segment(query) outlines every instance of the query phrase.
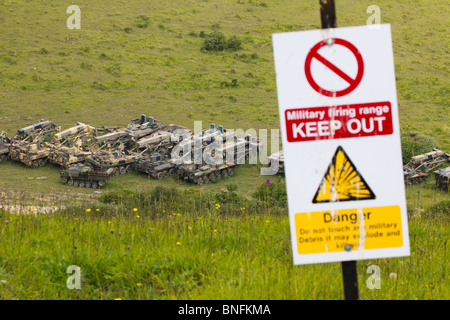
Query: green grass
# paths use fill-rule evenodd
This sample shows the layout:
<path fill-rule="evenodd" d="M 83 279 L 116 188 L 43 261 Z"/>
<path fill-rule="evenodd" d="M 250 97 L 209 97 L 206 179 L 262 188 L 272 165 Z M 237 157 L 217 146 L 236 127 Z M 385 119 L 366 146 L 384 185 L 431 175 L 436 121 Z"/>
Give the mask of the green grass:
<path fill-rule="evenodd" d="M 227 186 L 228 191 L 187 190 L 180 192 L 175 188 L 160 187 L 150 191 L 115 191 L 104 194 L 98 201 L 74 206 L 62 211 L 45 214 L 33 212 L 23 214 L 0 212 L 0 281 L 0 296 L 5 299 L 265 299 L 339 299 L 343 297 L 340 263 L 293 266 L 287 209 L 268 199 L 248 199 L 241 196 L 239 187 Z M 358 272 L 361 299 L 449 299 L 447 242 L 449 237 L 449 203 L 447 194 L 425 185 L 407 188 L 408 212 L 411 256 L 407 257 L 358 261 Z M 71 264 L 81 267 L 81 290 L 70 290 L 65 286 L 69 275 L 65 272 Z M 369 289 L 365 283 L 371 275 L 366 272 L 370 265 L 380 266 L 381 289 Z"/>
<path fill-rule="evenodd" d="M 202 191 L 195 192 L 189 197 L 175 193 L 166 188 L 156 192 L 138 195 L 124 193 L 93 203 L 50 214 L 30 214 L 0 213 L 0 279 L 7 282 L 0 285 L 0 296 L 4 299 L 229 299 L 341 299 L 343 294 L 340 264 L 336 263 L 296 266 L 292 265 L 291 244 L 286 208 L 274 206 L 264 210 L 265 203 L 217 201 L 217 195 Z M 449 235 L 448 203 L 443 211 L 427 214 L 431 202 L 445 198 L 445 194 L 429 193 L 414 200 L 417 207 L 409 211 L 411 257 L 358 261 L 358 272 L 361 299 L 449 299 L 447 242 Z M 68 276 L 66 270 L 71 264 L 81 267 L 81 290 L 71 290 L 66 287 Z M 381 289 L 370 289 L 365 285 L 369 275 L 366 268 L 371 265 L 378 265 L 381 271 Z M 407 198 L 415 197 L 416 190 L 410 189 Z M 182 199 L 183 204 L 169 199 Z M 135 210 L 132 204 L 141 203 Z"/>

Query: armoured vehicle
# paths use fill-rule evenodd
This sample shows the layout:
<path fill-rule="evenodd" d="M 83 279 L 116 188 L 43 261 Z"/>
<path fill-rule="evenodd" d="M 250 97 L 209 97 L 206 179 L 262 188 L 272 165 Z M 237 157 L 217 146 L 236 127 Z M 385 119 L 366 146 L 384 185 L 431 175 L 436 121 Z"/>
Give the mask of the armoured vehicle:
<path fill-rule="evenodd" d="M 10 143 L 10 139 L 6 137 L 6 133 L 2 131 L 0 135 L 0 162 L 3 160 L 7 160 L 9 157 L 9 151 Z"/>
<path fill-rule="evenodd" d="M 32 168 L 45 165 L 47 163 L 50 150 L 45 141 L 50 138 L 53 133 L 60 131 L 60 126 L 47 120 L 41 120 L 40 122 L 18 130 L 17 135 L 11 140 L 10 151 L 10 158 L 13 160 L 19 161 Z"/>
<path fill-rule="evenodd" d="M 132 120 L 132 122 L 125 127 L 104 135 L 96 137 L 95 140 L 98 150 L 104 150 L 122 151 L 134 149 L 138 140 L 162 129 L 164 125 L 160 120 L 156 120 L 152 117 L 147 117 L 142 113 L 141 118 Z"/>
<path fill-rule="evenodd" d="M 137 147 L 140 152 L 134 159 L 134 169 L 140 172 L 146 173 L 154 179 L 161 179 L 175 173 L 175 166 L 171 159 L 171 152 L 173 147 L 185 139 L 190 139 L 191 131 L 187 128 L 175 125 L 170 125 L 154 133 L 151 136 L 140 139 L 137 143 Z"/>
<path fill-rule="evenodd" d="M 84 161 L 91 153 L 87 147 L 83 146 L 84 143 L 89 143 L 97 133 L 99 131 L 95 128 L 79 122 L 75 126 L 54 135 L 52 142 L 48 144 L 50 151 L 48 157 L 50 162 L 59 165 L 63 167 L 67 167 L 75 163 Z"/>
<path fill-rule="evenodd" d="M 436 186 L 441 189 L 444 190 L 450 191 L 450 167 L 447 167 L 442 169 L 434 171 L 435 176 Z"/>
<path fill-rule="evenodd" d="M 269 162 L 268 167 L 271 171 L 271 173 L 276 174 L 276 173 L 283 174 L 285 173 L 284 168 L 284 158 L 283 151 L 281 150 L 277 152 L 272 154 L 268 157 Z"/>
<path fill-rule="evenodd" d="M 125 127 L 124 131 L 130 134 L 130 136 L 135 138 L 136 140 L 149 135 L 156 131 L 161 129 L 164 127 L 163 123 L 159 120 L 157 120 L 152 117 L 147 117 L 143 113 L 140 118 L 132 120 L 132 122 Z"/>
<path fill-rule="evenodd" d="M 148 154 L 144 156 L 136 157 L 134 164 L 134 169 L 140 172 L 147 173 L 151 177 L 158 180 L 169 176 L 175 173 L 176 169 L 174 163 L 166 155 L 166 157 L 156 152 L 154 153 Z"/>
<path fill-rule="evenodd" d="M 194 163 L 189 163 L 193 161 L 188 161 L 172 160 L 176 165 L 175 170 L 180 178 L 186 181 L 196 183 L 200 185 L 204 183 L 208 183 L 216 179 L 220 179 L 227 176 L 232 175 L 234 171 L 240 164 L 244 164 L 249 158 L 257 155 L 262 148 L 262 143 L 248 135 L 243 138 L 235 137 L 233 132 L 228 132 L 224 143 L 215 146 L 211 143 L 203 144 L 202 155 L 202 161 L 199 165 L 194 156 Z M 226 131 L 219 130 L 225 134 Z"/>
<path fill-rule="evenodd" d="M 130 154 L 126 151 L 122 153 L 114 151 L 105 151 L 103 152 L 98 152 L 92 153 L 88 159 L 92 160 L 98 163 L 99 166 L 106 169 L 113 168 L 112 174 L 115 175 L 124 174 L 132 170 L 133 168 L 134 159 L 135 155 Z"/>
<path fill-rule="evenodd" d="M 411 158 L 410 162 L 403 167 L 403 171 L 404 175 L 405 185 L 410 185 L 426 181 L 428 176 L 429 172 L 446 162 L 450 162 L 450 154 L 435 148 L 433 148 L 432 151 L 424 154 L 415 156 Z"/>
<path fill-rule="evenodd" d="M 88 158 L 84 164 L 78 163 L 71 166 L 65 169 L 61 170 L 60 176 L 62 183 L 73 186 L 98 188 L 103 186 L 113 174 L 114 168 L 104 168 L 95 161 Z"/>
<path fill-rule="evenodd" d="M 177 166 L 177 173 L 180 179 L 200 185 L 211 182 L 215 179 L 219 179 L 233 174 L 236 167 L 240 166 L 236 163 L 228 164 L 221 164 L 211 164 L 207 165 L 189 164 L 184 164 Z"/>

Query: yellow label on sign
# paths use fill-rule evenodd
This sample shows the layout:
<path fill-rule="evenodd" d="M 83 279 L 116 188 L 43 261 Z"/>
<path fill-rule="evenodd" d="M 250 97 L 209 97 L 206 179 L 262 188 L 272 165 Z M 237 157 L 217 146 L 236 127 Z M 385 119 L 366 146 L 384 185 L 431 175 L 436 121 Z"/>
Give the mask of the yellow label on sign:
<path fill-rule="evenodd" d="M 403 247 L 403 238 L 401 220 L 401 211 L 399 206 L 388 206 L 386 207 L 379 207 L 352 209 L 319 211 L 315 212 L 299 213 L 295 214 L 295 222 L 298 254 L 309 254 L 368 249 L 380 249 L 398 247 Z"/>

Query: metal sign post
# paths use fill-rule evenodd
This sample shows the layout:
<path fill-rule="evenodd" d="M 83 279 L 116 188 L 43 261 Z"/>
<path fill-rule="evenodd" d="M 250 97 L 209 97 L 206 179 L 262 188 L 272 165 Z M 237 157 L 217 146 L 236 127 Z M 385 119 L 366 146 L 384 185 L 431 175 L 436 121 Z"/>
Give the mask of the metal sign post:
<path fill-rule="evenodd" d="M 358 280 L 357 275 L 357 265 L 355 260 L 350 261 L 345 261 L 341 262 L 342 266 L 343 281 L 344 293 L 345 300 L 359 300 Z M 335 5 L 334 0 L 319 0 L 320 8 L 322 29 L 337 28 Z"/>

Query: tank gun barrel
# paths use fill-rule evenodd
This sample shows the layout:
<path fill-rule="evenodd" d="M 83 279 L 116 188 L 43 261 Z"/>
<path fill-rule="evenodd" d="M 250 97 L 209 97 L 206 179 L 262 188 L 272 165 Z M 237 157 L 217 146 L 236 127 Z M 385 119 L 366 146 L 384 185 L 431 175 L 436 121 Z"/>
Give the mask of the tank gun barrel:
<path fill-rule="evenodd" d="M 87 125 L 83 123 L 80 122 L 75 126 L 65 130 L 58 133 L 54 136 L 55 141 L 61 141 L 62 139 L 66 139 L 70 137 L 75 137 L 80 135 L 81 134 L 93 134 L 95 128 Z"/>
<path fill-rule="evenodd" d="M 21 137 L 26 136 L 32 134 L 30 133 L 38 132 L 39 130 L 47 132 L 52 131 L 60 126 L 47 120 L 41 120 L 40 122 L 20 129 L 18 130 L 17 135 Z"/>

